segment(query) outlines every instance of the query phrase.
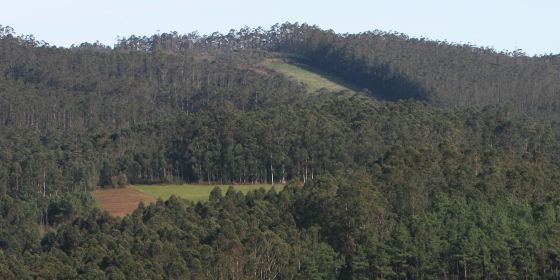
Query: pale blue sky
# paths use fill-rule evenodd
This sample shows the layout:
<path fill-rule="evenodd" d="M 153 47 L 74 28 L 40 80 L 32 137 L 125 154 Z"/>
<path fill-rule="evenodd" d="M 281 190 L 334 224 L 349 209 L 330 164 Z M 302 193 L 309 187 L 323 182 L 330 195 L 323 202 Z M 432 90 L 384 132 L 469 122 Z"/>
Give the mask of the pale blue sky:
<path fill-rule="evenodd" d="M 530 55 L 537 54 L 560 53 L 560 38 L 558 31 L 560 24 L 560 2 L 551 0 L 468 0 L 421 0 L 415 1 L 397 0 L 387 1 L 375 0 L 367 1 L 347 0 L 343 1 L 247 0 L 214 1 L 210 0 L 190 1 L 161 0 L 37 0 L 31 1 L 20 0 L 3 2 L 0 11 L 0 24 L 12 26 L 18 34 L 33 34 L 37 39 L 46 41 L 54 45 L 65 46 L 98 40 L 112 46 L 117 36 L 150 35 L 157 32 L 176 31 L 183 34 L 198 30 L 202 35 L 216 31 L 225 32 L 245 26 L 267 28 L 278 22 L 305 22 L 341 33 L 353 33 L 376 29 L 406 33 L 411 36 L 465 43 L 469 42 L 479 46 L 489 46 L 499 50 L 512 50 L 520 48 Z"/>

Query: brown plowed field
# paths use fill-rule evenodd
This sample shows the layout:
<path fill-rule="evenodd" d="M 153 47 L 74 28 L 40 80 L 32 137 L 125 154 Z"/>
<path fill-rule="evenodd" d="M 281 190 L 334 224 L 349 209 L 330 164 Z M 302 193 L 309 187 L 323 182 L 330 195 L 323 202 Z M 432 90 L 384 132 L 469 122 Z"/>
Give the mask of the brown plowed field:
<path fill-rule="evenodd" d="M 111 216 L 122 217 L 133 212 L 137 208 L 139 203 L 142 202 L 147 205 L 155 202 L 156 198 L 140 192 L 132 188 L 121 188 L 117 189 L 112 189 L 96 190 L 91 193 L 101 210 L 107 211 Z"/>

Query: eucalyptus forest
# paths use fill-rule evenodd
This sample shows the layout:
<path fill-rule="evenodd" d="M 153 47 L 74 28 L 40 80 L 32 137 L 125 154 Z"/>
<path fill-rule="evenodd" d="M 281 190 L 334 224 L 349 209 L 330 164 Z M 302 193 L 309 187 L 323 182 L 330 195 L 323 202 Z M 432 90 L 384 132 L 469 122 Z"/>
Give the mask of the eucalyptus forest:
<path fill-rule="evenodd" d="M 170 33 L 120 38 L 113 47 L 94 42 L 64 48 L 52 46 L 29 35 L 19 35 L 9 26 L 0 26 L 0 279 L 560 279 L 560 55 L 529 56 L 519 50 L 511 52 L 377 31 L 343 35 L 308 24 L 283 23 L 267 29 L 247 27 L 224 34 Z M 159 184 L 164 183 L 232 184 L 226 192 L 214 188 L 208 201 L 194 202 L 175 197 L 140 206 L 132 213 L 120 219 L 100 210 L 89 192 L 102 188 L 118 188 L 133 184 Z M 303 83 L 266 66 L 272 62 L 294 65 L 339 81 L 343 89 L 311 89 Z M 235 190 L 235 184 L 272 184 L 273 188 L 242 193 Z"/>

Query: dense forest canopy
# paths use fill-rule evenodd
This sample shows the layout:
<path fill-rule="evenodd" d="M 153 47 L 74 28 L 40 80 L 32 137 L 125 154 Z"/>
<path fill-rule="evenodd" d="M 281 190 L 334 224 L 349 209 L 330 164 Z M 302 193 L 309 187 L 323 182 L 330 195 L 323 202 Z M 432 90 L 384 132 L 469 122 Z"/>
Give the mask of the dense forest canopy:
<path fill-rule="evenodd" d="M 357 34 L 339 34 L 310 25 L 285 23 L 266 30 L 246 28 L 208 35 L 168 33 L 120 39 L 114 47 L 86 43 L 68 48 L 53 47 L 30 36 L 17 36 L 10 27 L 0 27 L 0 279 L 44 278 L 49 279 L 381 279 L 560 278 L 560 145 L 559 136 L 560 61 L 557 55 L 529 57 L 518 51 L 509 53 L 376 31 Z M 208 202 L 195 203 L 176 198 L 141 206 L 132 214 L 120 220 L 98 210 L 89 192 L 97 188 L 168 182 L 235 183 L 272 183 L 287 185 L 282 191 L 255 191 L 245 195 L 231 189 L 224 193 L 215 188 Z M 356 90 L 308 92 L 304 85 L 263 65 L 271 60 L 300 65 L 338 78 Z"/>
<path fill-rule="evenodd" d="M 558 120 L 558 97 L 560 92 L 559 75 L 560 59 L 558 55 L 548 55 L 528 57 L 520 50 L 508 52 L 478 47 L 467 44 L 452 44 L 445 41 L 434 41 L 423 38 L 411 38 L 404 34 L 383 32 L 378 30 L 356 34 L 337 34 L 330 30 L 324 30 L 316 26 L 285 23 L 272 26 L 269 30 L 244 28 L 240 30 L 232 30 L 227 34 L 214 33 L 208 36 L 201 36 L 196 33 L 181 36 L 174 32 L 148 37 L 136 37 L 122 38 L 114 49 L 134 50 L 146 52 L 155 52 L 159 51 L 176 53 L 196 49 L 256 49 L 286 53 L 297 56 L 301 62 L 312 65 L 339 76 L 355 84 L 371 91 L 374 96 L 389 100 L 408 99 L 427 100 L 435 104 L 451 107 L 463 107 L 510 103 L 521 111 L 543 118 Z"/>

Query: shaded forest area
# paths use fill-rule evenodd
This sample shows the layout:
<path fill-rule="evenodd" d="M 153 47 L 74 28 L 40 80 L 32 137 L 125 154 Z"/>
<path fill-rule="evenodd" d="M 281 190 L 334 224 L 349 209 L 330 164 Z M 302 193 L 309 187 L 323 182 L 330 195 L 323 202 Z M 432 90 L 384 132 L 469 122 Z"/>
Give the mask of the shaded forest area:
<path fill-rule="evenodd" d="M 121 39 L 113 49 L 96 43 L 58 49 L 31 37 L 16 36 L 8 26 L 0 29 L 0 278 L 97 279 L 381 279 L 560 278 L 560 149 L 556 111 L 558 60 L 555 56 L 536 57 L 418 39 L 390 33 L 335 34 L 309 25 L 283 24 L 267 30 L 247 29 L 209 36 L 168 34 Z M 216 188 L 208 202 L 192 203 L 174 197 L 149 206 L 141 205 L 133 214 L 120 220 L 98 210 L 88 192 L 99 186 L 118 186 L 130 183 L 192 182 L 227 183 L 273 182 L 288 185 L 282 192 L 253 191 L 246 195 L 230 190 L 223 194 Z M 318 94 L 308 94 L 304 86 L 260 65 L 263 60 L 272 58 L 299 61 L 348 81 L 362 92 L 319 90 Z"/>

